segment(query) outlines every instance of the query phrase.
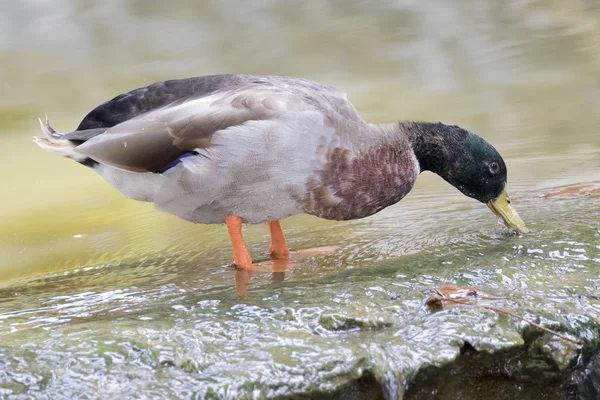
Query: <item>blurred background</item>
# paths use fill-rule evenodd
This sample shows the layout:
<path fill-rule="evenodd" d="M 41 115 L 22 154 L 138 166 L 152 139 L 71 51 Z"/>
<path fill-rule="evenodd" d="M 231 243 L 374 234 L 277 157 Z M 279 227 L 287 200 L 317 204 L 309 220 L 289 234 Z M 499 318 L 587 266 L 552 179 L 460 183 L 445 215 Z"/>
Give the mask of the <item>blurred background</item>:
<path fill-rule="evenodd" d="M 120 93 L 161 80 L 219 73 L 273 74 L 310 78 L 343 89 L 367 121 L 380 123 L 406 119 L 441 121 L 466 127 L 493 143 L 508 161 L 509 187 L 517 208 L 528 222 L 536 223 L 536 210 L 526 207 L 526 201 L 544 193 L 547 188 L 599 179 L 600 163 L 600 6 L 593 0 L 554 1 L 398 0 L 362 1 L 332 0 L 187 1 L 137 0 L 22 0 L 1 2 L 0 9 L 0 172 L 3 188 L 0 203 L 0 282 L 36 274 L 61 271 L 182 250 L 203 253 L 202 263 L 215 267 L 230 261 L 228 238 L 223 227 L 195 226 L 153 210 L 152 205 L 126 200 L 88 169 L 37 148 L 30 139 L 39 132 L 37 117 L 47 114 L 58 131 L 72 131 L 89 110 Z M 396 256 L 496 225 L 488 209 L 466 198 L 432 174 L 424 174 L 413 191 L 403 202 L 368 220 L 339 224 L 301 216 L 283 223 L 295 248 L 346 241 L 359 231 L 366 238 L 360 253 L 375 259 Z M 248 227 L 247 238 L 255 253 L 265 251 L 266 228 Z M 399 238 L 398 231 L 410 236 L 410 240 Z"/>

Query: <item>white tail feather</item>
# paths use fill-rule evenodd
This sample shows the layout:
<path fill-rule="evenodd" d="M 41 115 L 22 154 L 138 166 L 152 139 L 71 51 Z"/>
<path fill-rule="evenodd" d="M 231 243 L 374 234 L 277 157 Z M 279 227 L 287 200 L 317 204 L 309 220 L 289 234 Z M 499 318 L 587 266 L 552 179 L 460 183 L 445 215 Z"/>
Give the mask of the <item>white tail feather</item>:
<path fill-rule="evenodd" d="M 42 132 L 43 133 L 45 138 L 54 143 L 54 142 L 61 141 L 64 134 L 59 132 L 57 132 L 50 126 L 47 114 L 45 116 L 45 122 L 42 121 L 41 118 L 38 118 Z"/>
<path fill-rule="evenodd" d="M 44 123 L 40 118 L 39 121 L 43 137 L 34 137 L 33 141 L 41 148 L 43 149 L 74 160 L 80 162 L 86 159 L 88 157 L 76 153 L 73 149 L 77 146 L 68 140 L 63 138 L 64 134 L 56 131 L 50 126 L 47 115 Z"/>

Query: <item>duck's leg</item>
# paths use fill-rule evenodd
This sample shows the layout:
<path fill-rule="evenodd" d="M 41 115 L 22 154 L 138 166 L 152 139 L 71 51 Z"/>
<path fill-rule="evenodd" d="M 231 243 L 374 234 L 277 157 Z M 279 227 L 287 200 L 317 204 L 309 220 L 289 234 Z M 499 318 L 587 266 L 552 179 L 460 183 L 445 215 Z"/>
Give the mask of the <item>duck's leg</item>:
<path fill-rule="evenodd" d="M 280 225 L 279 221 L 273 221 L 268 223 L 270 234 L 270 245 L 269 252 L 275 257 L 281 259 L 287 259 L 290 252 L 284 235 Z"/>
<path fill-rule="evenodd" d="M 242 219 L 238 216 L 225 216 L 225 222 L 227 226 L 230 237 L 232 243 L 234 262 L 238 268 L 246 269 L 250 270 L 252 267 L 252 260 L 245 244 L 242 234 Z"/>

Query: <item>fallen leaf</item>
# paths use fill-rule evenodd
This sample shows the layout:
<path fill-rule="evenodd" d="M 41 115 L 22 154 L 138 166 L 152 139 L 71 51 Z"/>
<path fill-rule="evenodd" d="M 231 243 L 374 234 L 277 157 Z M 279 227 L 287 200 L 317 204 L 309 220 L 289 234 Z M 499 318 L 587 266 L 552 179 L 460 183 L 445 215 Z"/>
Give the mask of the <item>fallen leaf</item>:
<path fill-rule="evenodd" d="M 441 309 L 448 306 L 452 306 L 461 303 L 465 303 L 478 298 L 483 298 L 485 295 L 479 288 L 470 286 L 443 285 L 429 289 L 427 293 L 427 298 L 426 305 L 434 309 Z"/>
<path fill-rule="evenodd" d="M 431 288 L 427 292 L 427 296 L 424 303 L 431 309 L 435 311 L 453 305 L 460 306 L 458 305 L 480 307 L 487 310 L 506 315 L 519 319 L 564 340 L 574 343 L 578 345 L 583 345 L 582 341 L 562 333 L 557 332 L 534 322 L 510 311 L 491 306 L 473 302 L 473 300 L 486 299 L 500 299 L 497 297 L 492 297 L 482 292 L 480 288 L 468 286 L 443 285 Z"/>
<path fill-rule="evenodd" d="M 556 189 L 548 193 L 541 196 L 541 197 L 546 198 L 574 198 L 585 197 L 600 198 L 600 183 L 587 183 L 589 184 L 574 185 Z"/>

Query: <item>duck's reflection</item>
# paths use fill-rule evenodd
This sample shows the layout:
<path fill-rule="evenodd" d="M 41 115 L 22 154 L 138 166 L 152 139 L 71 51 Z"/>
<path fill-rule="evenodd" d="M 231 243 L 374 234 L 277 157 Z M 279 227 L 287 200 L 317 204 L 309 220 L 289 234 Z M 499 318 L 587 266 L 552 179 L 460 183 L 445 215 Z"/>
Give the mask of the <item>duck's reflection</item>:
<path fill-rule="evenodd" d="M 336 246 L 323 247 L 299 250 L 290 253 L 287 259 L 282 259 L 274 258 L 271 260 L 253 264 L 251 269 L 244 269 L 236 268 L 235 275 L 236 293 L 243 295 L 247 295 L 250 281 L 254 271 L 268 273 L 272 273 L 272 281 L 277 282 L 281 282 L 285 280 L 286 272 L 294 268 L 294 266 L 300 262 L 316 256 L 321 256 L 331 254 L 338 248 Z"/>
<path fill-rule="evenodd" d="M 235 272 L 235 276 L 236 290 L 238 294 L 248 294 L 248 288 L 253 272 L 255 271 L 267 273 L 272 273 L 272 281 L 277 282 L 281 282 L 285 280 L 286 272 L 288 269 L 292 269 L 294 264 L 298 262 L 298 260 L 292 259 L 275 259 L 267 261 L 253 264 L 252 269 L 243 269 L 237 268 Z"/>

